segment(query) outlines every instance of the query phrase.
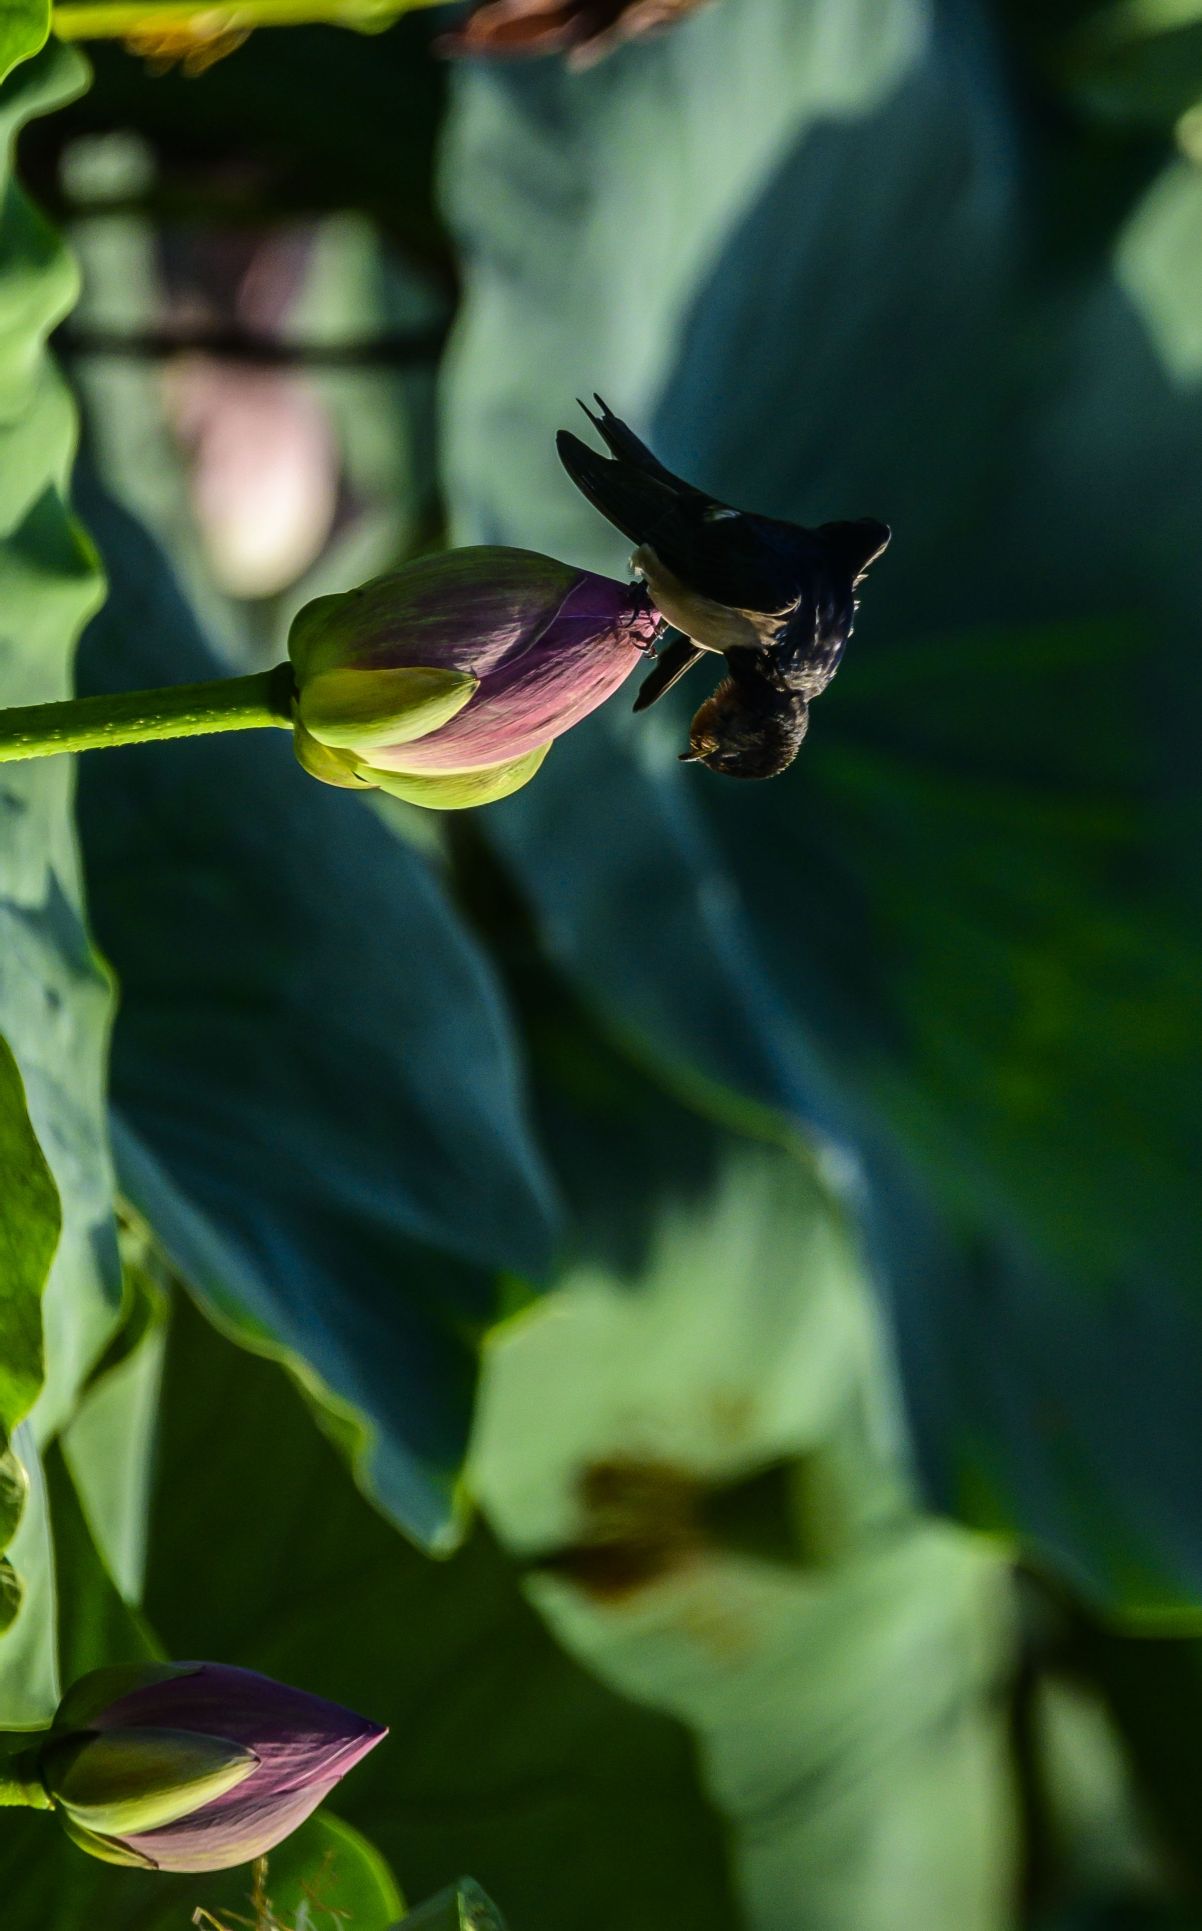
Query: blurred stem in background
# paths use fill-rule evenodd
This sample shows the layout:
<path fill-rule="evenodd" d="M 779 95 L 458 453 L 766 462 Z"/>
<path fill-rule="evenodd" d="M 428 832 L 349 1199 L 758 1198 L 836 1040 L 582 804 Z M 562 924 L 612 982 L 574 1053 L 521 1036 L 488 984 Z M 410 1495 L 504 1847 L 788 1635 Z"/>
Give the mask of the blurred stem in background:
<path fill-rule="evenodd" d="M 187 4 L 187 0 L 151 0 L 151 4 L 138 4 L 136 0 L 83 0 L 83 4 L 55 6 L 52 13 L 52 30 L 59 39 L 91 41 L 111 38 L 133 43 L 133 52 L 145 41 L 179 35 L 184 46 L 190 37 L 197 40 L 247 33 L 259 28 L 320 24 L 343 26 L 366 32 L 381 32 L 406 13 L 443 4 L 446 0 L 236 0 L 230 5 Z"/>

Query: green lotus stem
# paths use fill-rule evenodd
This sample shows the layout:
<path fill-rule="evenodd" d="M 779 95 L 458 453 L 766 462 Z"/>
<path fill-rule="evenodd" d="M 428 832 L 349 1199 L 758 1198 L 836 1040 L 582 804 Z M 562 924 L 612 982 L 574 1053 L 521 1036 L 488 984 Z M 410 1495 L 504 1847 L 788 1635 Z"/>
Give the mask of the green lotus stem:
<path fill-rule="evenodd" d="M 293 675 L 290 663 L 284 663 L 267 672 L 162 689 L 80 698 L 0 710 L 0 762 L 18 760 L 145 742 L 255 728 L 292 728 Z"/>
<path fill-rule="evenodd" d="M 38 1769 L 35 1750 L 29 1746 L 36 1741 L 37 1733 L 0 1734 L 0 1807 L 52 1808 L 51 1800 L 42 1782 Z"/>
<path fill-rule="evenodd" d="M 201 0 L 116 0 L 83 0 L 82 4 L 59 5 L 53 9 L 52 26 L 56 37 L 65 40 L 135 37 L 184 30 L 208 35 L 263 27 L 323 23 L 383 27 L 404 13 L 441 4 L 443 0 L 229 0 L 206 4 Z"/>

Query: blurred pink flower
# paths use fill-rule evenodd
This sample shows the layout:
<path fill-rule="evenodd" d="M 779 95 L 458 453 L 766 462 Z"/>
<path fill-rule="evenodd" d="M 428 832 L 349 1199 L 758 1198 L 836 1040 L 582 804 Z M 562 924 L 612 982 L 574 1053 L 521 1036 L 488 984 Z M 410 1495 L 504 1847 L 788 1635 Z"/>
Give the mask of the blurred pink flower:
<path fill-rule="evenodd" d="M 449 54 L 505 57 L 564 52 L 573 68 L 587 67 L 621 44 L 665 30 L 696 11 L 710 0 L 481 0 L 465 21 L 440 44 Z"/>
<path fill-rule="evenodd" d="M 220 588 L 233 597 L 253 599 L 277 595 L 303 576 L 321 554 L 335 526 L 340 507 L 341 455 L 327 400 L 312 379 L 298 369 L 267 367 L 195 349 L 171 358 L 162 372 L 163 409 L 183 454 L 193 512 L 208 564 Z M 219 230 L 171 236 L 161 258 L 169 328 L 202 337 L 207 332 L 286 340 L 313 261 L 315 230 L 298 226 L 268 236 Z"/>

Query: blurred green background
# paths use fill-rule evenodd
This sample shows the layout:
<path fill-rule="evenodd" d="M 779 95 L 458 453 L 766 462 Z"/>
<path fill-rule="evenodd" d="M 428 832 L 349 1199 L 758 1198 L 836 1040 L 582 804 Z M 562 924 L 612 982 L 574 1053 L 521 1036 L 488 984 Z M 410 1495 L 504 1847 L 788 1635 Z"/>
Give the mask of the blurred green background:
<path fill-rule="evenodd" d="M 0 698 L 30 702 L 65 685 L 71 638 L 100 597 L 97 562 L 64 509 L 75 400 L 83 433 L 73 497 L 108 580 L 76 663 L 81 690 L 126 688 L 273 661 L 305 599 L 447 542 L 518 543 L 621 576 L 624 544 L 558 468 L 553 433 L 597 389 L 658 454 L 716 496 L 806 522 L 873 514 L 895 532 L 798 765 L 779 782 L 742 787 L 681 766 L 690 693 L 635 719 L 624 694 L 559 743 L 520 795 L 472 815 L 428 814 L 317 789 L 280 742 L 229 738 L 4 771 L 0 844 L 0 1019 L 19 1079 L 0 1068 L 7 1167 L 24 1189 L 0 1250 L 34 1307 L 61 1219 L 37 1359 L 35 1312 L 0 1416 L 35 1481 L 10 1548 L 15 1603 L 0 1643 L 0 1702 L 19 1725 L 50 1708 L 62 1677 L 143 1649 L 216 1657 L 334 1696 L 391 1725 L 391 1738 L 337 1795 L 337 1812 L 280 1857 L 350 1887 L 306 1931 L 384 1931 L 396 1907 L 384 1864 L 412 1903 L 470 1872 L 518 1931 L 1182 1931 L 1202 1923 L 1202 1240 L 1195 1158 L 1200 1025 L 1197 722 L 1202 607 L 1202 8 L 1143 0 L 722 0 L 581 74 L 556 59 L 447 67 L 430 45 L 456 9 L 416 14 L 373 36 L 317 27 L 260 33 L 198 78 L 99 43 L 84 63 L 53 41 L 0 90 L 36 211 L 9 187 L 0 249 Z M 240 1911 L 248 1875 L 154 1881 L 99 1867 L 7 1813 L 0 1831 L 6 1931 L 168 1930 L 209 1909 Z"/>

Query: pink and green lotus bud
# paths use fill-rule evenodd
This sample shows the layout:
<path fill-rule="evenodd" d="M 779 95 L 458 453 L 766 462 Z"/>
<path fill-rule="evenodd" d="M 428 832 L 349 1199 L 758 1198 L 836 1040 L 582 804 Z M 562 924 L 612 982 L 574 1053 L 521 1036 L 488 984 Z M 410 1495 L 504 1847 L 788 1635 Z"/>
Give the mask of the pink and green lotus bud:
<path fill-rule="evenodd" d="M 343 1777 L 387 1732 L 340 1707 L 247 1670 L 205 1663 L 173 1665 L 135 1665 L 99 1670 L 79 1680 L 65 1695 L 51 1729 L 30 1753 L 48 1799 L 73 1842 L 103 1861 L 167 1870 L 197 1872 L 223 1869 L 264 1855 L 302 1823 Z"/>
<path fill-rule="evenodd" d="M 349 592 L 317 599 L 297 614 L 288 643 L 296 680 L 296 744 L 299 761 L 314 775 L 336 785 L 377 787 L 416 804 L 462 809 L 505 797 L 532 778 L 554 740 L 615 693 L 650 648 L 659 624 L 645 590 L 563 564 L 530 551 L 473 546 L 429 557 Z"/>

